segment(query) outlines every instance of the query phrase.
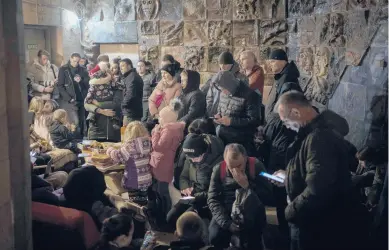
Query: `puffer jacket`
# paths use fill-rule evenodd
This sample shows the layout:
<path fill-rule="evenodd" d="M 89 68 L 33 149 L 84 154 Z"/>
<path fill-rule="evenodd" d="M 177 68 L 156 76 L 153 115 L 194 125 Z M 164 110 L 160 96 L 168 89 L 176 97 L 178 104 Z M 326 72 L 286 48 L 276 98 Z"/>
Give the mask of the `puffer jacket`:
<path fill-rule="evenodd" d="M 188 79 L 187 86 L 182 90 L 182 94 L 178 98 L 183 102 L 183 109 L 180 110 L 179 115 L 179 120 L 185 122 L 189 126 L 192 121 L 203 116 L 206 111 L 206 106 L 205 95 L 199 90 L 200 80 L 200 75 L 197 71 L 186 70 L 188 75 Z"/>
<path fill-rule="evenodd" d="M 72 132 L 64 125 L 61 123 L 57 121 L 53 121 L 49 128 L 50 136 L 54 146 L 58 148 L 69 148 L 69 144 L 74 142 L 74 136 Z"/>
<path fill-rule="evenodd" d="M 59 94 L 56 89 L 51 93 L 43 93 L 45 87 L 55 87 L 55 81 L 58 76 L 58 68 L 53 64 L 51 64 L 49 60 L 45 66 L 44 66 L 39 63 L 38 59 L 34 59 L 33 63 L 27 68 L 27 76 L 30 80 L 30 84 L 32 89 L 32 96 L 39 96 L 45 100 L 49 100 L 53 98 L 51 97 Z"/>
<path fill-rule="evenodd" d="M 227 231 L 232 222 L 230 215 L 231 213 L 233 203 L 235 200 L 235 191 L 241 187 L 234 179 L 229 170 L 227 170 L 225 181 L 221 180 L 220 173 L 220 164 L 218 164 L 213 168 L 208 195 L 208 205 L 212 213 L 213 218 L 215 219 L 219 226 Z M 268 205 L 272 203 L 272 187 L 269 181 L 265 178 L 259 176 L 259 172 L 266 172 L 264 165 L 260 161 L 256 160 L 255 167 L 255 180 L 250 175 L 248 161 L 247 162 L 245 172 L 249 180 L 249 189 L 253 190 L 264 205 Z"/>
<path fill-rule="evenodd" d="M 148 102 L 148 98 L 149 98 L 151 94 L 153 89 L 152 84 L 152 82 L 155 76 L 156 75 L 152 72 L 153 73 L 148 73 L 142 76 L 141 77 L 143 81 L 144 85 L 143 86 L 143 102 Z"/>
<path fill-rule="evenodd" d="M 270 115 L 273 111 L 275 105 L 279 97 L 284 93 L 293 90 L 297 91 L 302 92 L 298 79 L 300 75 L 299 71 L 295 63 L 292 61 L 288 63 L 282 71 L 274 76 L 275 82 L 272 87 L 269 94 L 265 108 L 265 116 L 266 122 L 270 117 Z"/>
<path fill-rule="evenodd" d="M 208 152 L 206 153 L 204 161 L 200 164 L 194 164 L 188 159 L 186 159 L 184 165 L 180 178 L 180 189 L 182 190 L 188 188 L 193 187 L 192 195 L 195 197 L 196 201 L 202 204 L 206 204 L 208 191 L 213 167 L 217 164 L 223 161 L 224 145 L 222 141 L 218 137 L 211 135 L 207 135 L 207 139 L 209 142 L 210 147 Z"/>

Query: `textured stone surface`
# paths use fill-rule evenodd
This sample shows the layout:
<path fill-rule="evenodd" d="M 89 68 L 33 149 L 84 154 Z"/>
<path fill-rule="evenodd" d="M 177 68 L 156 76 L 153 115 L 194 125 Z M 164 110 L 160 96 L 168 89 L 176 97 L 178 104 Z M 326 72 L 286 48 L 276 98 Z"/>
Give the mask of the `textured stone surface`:
<path fill-rule="evenodd" d="M 323 107 L 327 106 L 329 100 L 337 86 L 338 82 L 338 81 L 330 79 L 326 79 L 321 77 L 317 77 L 315 76 L 310 80 L 309 84 L 306 85 L 305 92 L 306 97 L 310 100 L 323 106 Z"/>
<path fill-rule="evenodd" d="M 297 56 L 299 51 L 299 48 L 297 47 L 287 47 L 287 50 L 288 60 L 291 60 L 296 61 L 297 60 Z"/>
<path fill-rule="evenodd" d="M 315 33 L 316 39 L 315 37 L 316 44 L 320 46 L 324 46 L 328 45 L 329 41 L 330 31 L 330 14 L 325 14 L 327 15 L 317 16 L 316 19 L 316 27 Z"/>
<path fill-rule="evenodd" d="M 344 26 L 345 20 L 343 14 L 337 13 L 333 13 L 335 14 L 331 14 L 330 23 L 330 32 L 329 43 L 331 46 L 340 47 L 344 47 L 346 44 L 346 38 L 344 32 Z"/>
<path fill-rule="evenodd" d="M 38 24 L 37 9 L 37 5 L 35 4 L 23 2 L 22 6 L 23 8 L 23 15 L 24 23 L 27 24 Z"/>
<path fill-rule="evenodd" d="M 183 16 L 185 20 L 194 20 L 205 19 L 205 13 L 206 15 L 205 6 L 205 1 L 203 0 L 184 0 L 182 1 L 183 7 Z"/>
<path fill-rule="evenodd" d="M 247 20 L 254 19 L 258 18 L 259 6 L 259 0 L 234 0 L 233 3 L 233 18 L 237 20 Z"/>
<path fill-rule="evenodd" d="M 349 125 L 349 132 L 347 136 L 345 136 L 345 139 L 351 142 L 355 147 L 359 149 L 363 147 L 368 134 L 369 128 L 369 124 L 353 118 L 349 116 L 344 116 L 344 117 L 347 121 Z"/>
<path fill-rule="evenodd" d="M 331 57 L 330 48 L 326 47 L 317 47 L 315 52 L 314 61 L 314 70 L 313 74 L 318 77 L 325 78 L 327 77 L 329 69 L 330 59 L 331 61 L 330 55 Z"/>
<path fill-rule="evenodd" d="M 139 58 L 144 60 L 149 61 L 153 64 L 154 68 L 158 68 L 159 66 L 159 57 L 160 51 L 159 46 L 154 46 L 148 47 L 144 45 L 140 45 L 142 46 L 139 46 Z"/>
<path fill-rule="evenodd" d="M 65 59 L 70 58 L 71 53 L 78 51 L 78 52 L 82 51 L 80 42 L 79 41 L 81 38 L 81 30 L 79 25 L 78 24 L 70 21 L 71 18 L 74 18 L 74 14 L 70 11 L 66 10 L 62 10 L 62 36 L 63 52 L 63 56 Z"/>
<path fill-rule="evenodd" d="M 286 15 L 285 10 L 285 1 L 283 0 L 275 0 L 271 1 L 259 1 L 259 5 L 258 14 L 260 19 L 275 19 L 277 20 L 284 19 Z"/>
<path fill-rule="evenodd" d="M 303 17 L 299 23 L 300 24 L 299 31 L 300 34 L 299 39 L 299 45 L 302 46 L 314 46 L 316 43 L 315 37 L 316 21 L 315 17 Z"/>
<path fill-rule="evenodd" d="M 61 6 L 61 0 L 37 0 L 36 2 L 40 5 L 49 5 L 59 7 Z"/>
<path fill-rule="evenodd" d="M 365 16 L 365 12 L 363 11 L 357 11 L 359 12 L 354 12 L 349 14 L 347 20 L 345 24 L 345 33 L 347 42 L 346 45 L 349 48 L 356 48 L 363 49 L 367 48 L 369 42 L 368 39 L 368 20 Z"/>
<path fill-rule="evenodd" d="M 161 9 L 161 4 L 160 0 L 138 0 L 137 3 L 136 9 L 137 13 L 137 19 L 140 20 L 147 20 L 156 19 Z"/>
<path fill-rule="evenodd" d="M 297 47 L 299 42 L 298 35 L 299 27 L 297 18 L 289 18 L 287 21 L 288 30 L 287 41 L 287 45 L 293 47 Z"/>
<path fill-rule="evenodd" d="M 187 46 L 205 46 L 208 44 L 208 40 L 207 29 L 208 25 L 206 21 L 186 21 L 184 25 L 184 44 Z"/>
<path fill-rule="evenodd" d="M 207 18 L 210 20 L 220 20 L 224 19 L 227 20 L 231 20 L 232 18 L 232 1 L 228 0 L 206 0 L 206 4 Z"/>
<path fill-rule="evenodd" d="M 183 34 L 184 22 L 164 21 L 160 21 L 160 34 L 161 44 L 167 46 L 178 46 L 183 45 Z"/>
<path fill-rule="evenodd" d="M 114 0 L 86 0 L 87 18 L 89 20 L 94 22 L 107 21 L 113 21 L 114 19 L 114 7 L 113 9 L 114 4 Z"/>
<path fill-rule="evenodd" d="M 346 67 L 345 54 L 345 49 L 343 48 L 331 48 L 330 63 L 328 75 L 329 80 L 330 79 L 334 79 L 340 82 L 340 78 L 344 72 Z"/>
<path fill-rule="evenodd" d="M 206 71 L 207 69 L 207 49 L 204 47 L 191 46 L 187 47 L 186 45 L 185 49 L 184 58 L 184 68 L 186 69 L 198 71 Z"/>
<path fill-rule="evenodd" d="M 258 45 L 258 22 L 255 20 L 247 20 L 243 21 L 233 21 L 233 45 L 236 46 L 251 46 Z"/>
<path fill-rule="evenodd" d="M 331 10 L 334 12 L 341 11 L 345 11 L 347 7 L 347 1 L 349 0 L 332 0 L 331 6 Z"/>
<path fill-rule="evenodd" d="M 161 1 L 161 10 L 159 16 L 160 19 L 163 20 L 181 20 L 182 18 L 182 1 L 180 0 L 170 0 L 166 1 Z"/>
<path fill-rule="evenodd" d="M 331 11 L 332 1 L 334 0 L 316 0 L 315 9 L 314 7 L 316 15 L 317 14 L 321 14 L 328 13 Z"/>
<path fill-rule="evenodd" d="M 312 77 L 311 76 L 301 75 L 299 79 L 299 84 L 301 88 L 305 93 L 307 89 L 307 88 L 311 82 L 312 81 Z"/>
<path fill-rule="evenodd" d="M 313 74 L 314 58 L 314 48 L 312 47 L 303 47 L 305 48 L 300 48 L 297 58 L 297 64 L 299 67 L 300 71 L 302 74 L 311 75 Z"/>
<path fill-rule="evenodd" d="M 370 44 L 374 47 L 387 47 L 388 45 L 388 26 L 385 24 L 381 24 L 377 29 L 377 33 L 376 31 L 372 40 L 372 44 Z"/>
<path fill-rule="evenodd" d="M 353 47 L 355 48 L 347 48 L 346 51 L 345 56 L 346 64 L 349 65 L 358 66 L 360 63 L 363 56 L 365 52 L 365 49 L 363 48 L 359 48 Z"/>
<path fill-rule="evenodd" d="M 288 3 L 289 11 L 289 15 L 292 16 L 305 16 L 313 14 L 313 13 L 315 9 L 315 0 L 289 0 Z"/>
<path fill-rule="evenodd" d="M 43 6 L 38 6 L 37 11 L 38 19 L 38 23 L 39 25 L 43 25 L 60 26 L 61 24 L 61 13 L 59 8 L 54 8 Z"/>
<path fill-rule="evenodd" d="M 277 46 L 281 45 L 285 45 L 286 43 L 287 24 L 286 21 L 261 21 L 260 24 L 260 36 L 261 40 L 260 44 L 267 46 L 271 46 L 273 45 Z"/>
<path fill-rule="evenodd" d="M 136 21 L 128 22 L 115 23 L 112 21 L 106 21 L 102 22 L 88 22 L 88 28 L 90 32 L 90 39 L 96 43 L 135 43 L 138 41 L 137 32 L 128 32 L 128 30 L 137 30 L 136 24 L 137 26 Z"/>
<path fill-rule="evenodd" d="M 161 55 L 164 55 L 168 54 L 172 55 L 175 59 L 177 61 L 183 66 L 184 64 L 184 59 L 185 49 L 183 46 L 167 47 L 165 47 L 165 46 L 161 48 Z"/>
<path fill-rule="evenodd" d="M 221 53 L 226 51 L 230 51 L 231 53 L 231 49 L 227 47 L 209 47 L 208 56 L 208 71 L 213 72 L 217 72 L 219 69 L 218 58 Z"/>
<path fill-rule="evenodd" d="M 115 0 L 114 11 L 114 19 L 116 22 L 120 22 L 131 21 L 135 20 L 135 1 L 133 0 Z"/>
<path fill-rule="evenodd" d="M 208 30 L 209 46 L 229 46 L 231 45 L 232 35 L 232 22 L 230 21 L 209 21 L 208 24 Z"/>
<path fill-rule="evenodd" d="M 388 75 L 388 48 L 386 47 L 372 47 L 369 52 L 369 53 L 366 58 L 366 62 L 369 67 L 368 73 L 371 75 L 370 81 L 372 85 L 380 87 L 386 87 L 385 84 L 387 85 Z"/>
<path fill-rule="evenodd" d="M 359 10 L 368 8 L 369 2 L 369 0 L 348 0 L 347 3 L 347 9 L 348 11 Z"/>
<path fill-rule="evenodd" d="M 370 42 L 375 35 L 380 26 L 388 27 L 388 8 L 387 6 L 385 7 L 377 7 L 370 10 L 369 21 L 369 39 L 368 39 Z M 387 34 L 386 37 L 387 39 Z"/>
<path fill-rule="evenodd" d="M 200 72 L 200 86 L 206 83 L 214 74 L 215 73 L 207 72 Z"/>
<path fill-rule="evenodd" d="M 138 21 L 138 25 L 139 29 L 138 29 L 139 34 L 144 36 L 153 35 L 159 35 L 159 22 L 157 21 Z"/>

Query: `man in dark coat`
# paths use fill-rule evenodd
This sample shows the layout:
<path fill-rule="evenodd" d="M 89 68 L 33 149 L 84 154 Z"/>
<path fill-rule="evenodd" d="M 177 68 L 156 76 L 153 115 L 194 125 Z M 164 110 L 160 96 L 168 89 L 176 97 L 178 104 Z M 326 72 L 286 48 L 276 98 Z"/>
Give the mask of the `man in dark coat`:
<path fill-rule="evenodd" d="M 254 167 L 254 174 L 251 173 L 247 154 L 243 146 L 239 144 L 231 144 L 226 146 L 224 153 L 224 160 L 226 164 L 225 170 L 225 174 L 221 173 L 222 169 L 221 164 L 217 164 L 213 169 L 208 194 L 208 206 L 212 213 L 212 219 L 209 226 L 209 237 L 210 243 L 218 249 L 222 249 L 228 247 L 231 235 L 239 232 L 242 228 L 233 222 L 231 215 L 233 203 L 236 198 L 235 191 L 242 188 L 253 191 L 258 197 L 263 204 L 267 205 L 272 198 L 270 182 L 258 174 L 262 172 L 266 172 L 264 165 L 256 159 Z M 248 239 L 249 249 L 262 249 L 262 231 L 265 223 L 262 220 L 263 215 L 258 210 L 258 214 L 252 216 L 257 219 L 254 223 L 256 228 L 243 228 Z M 225 176 L 223 180 L 222 176 Z"/>
<path fill-rule="evenodd" d="M 179 97 L 183 104 L 184 104 L 183 108 L 179 113 L 179 121 L 184 121 L 188 127 L 191 122 L 198 118 L 203 117 L 206 111 L 206 106 L 205 95 L 199 90 L 200 80 L 200 75 L 197 71 L 185 70 L 181 74 L 181 84 L 183 88 L 182 93 Z"/>
<path fill-rule="evenodd" d="M 365 249 L 364 241 L 367 225 L 366 221 L 367 215 L 365 209 L 359 201 L 356 192 L 352 184 L 349 166 L 356 156 L 349 154 L 349 145 L 339 133 L 334 131 L 334 126 L 326 120 L 324 116 L 316 111 L 301 92 L 291 91 L 281 96 L 276 105 L 280 118 L 287 128 L 298 132 L 296 139 L 289 148 L 287 154 L 288 164 L 285 181 L 288 198 L 288 205 L 285 211 L 286 218 L 291 225 L 291 232 L 292 250 L 297 249 Z"/>
<path fill-rule="evenodd" d="M 85 114 L 84 101 L 88 91 L 89 87 L 89 76 L 87 70 L 83 67 L 79 65 L 79 61 L 81 57 L 79 53 L 73 53 L 70 58 L 69 62 L 61 67 L 60 67 L 58 75 L 58 83 L 59 99 L 57 100 L 60 107 L 61 108 L 67 111 L 70 122 L 76 125 L 77 131 L 81 138 L 86 135 L 86 118 Z"/>
<path fill-rule="evenodd" d="M 215 122 L 218 125 L 216 130 L 217 134 L 223 141 L 226 145 L 230 143 L 238 143 L 244 145 L 249 155 L 252 156 L 255 154 L 254 140 L 254 136 L 256 129 L 260 124 L 260 113 L 259 100 L 260 96 L 255 91 L 251 90 L 247 84 L 236 79 L 230 71 L 220 71 L 215 77 L 215 82 L 214 87 L 220 91 L 220 100 L 218 104 Z"/>
<path fill-rule="evenodd" d="M 143 108 L 142 104 L 143 92 L 143 81 L 142 79 L 133 67 L 132 61 L 127 58 L 120 61 L 120 68 L 122 75 L 122 80 L 125 86 L 125 91 L 123 96 L 122 107 L 122 111 L 124 116 L 123 121 L 123 126 L 127 126 L 129 122 L 137 120 L 140 121 L 143 115 Z"/>

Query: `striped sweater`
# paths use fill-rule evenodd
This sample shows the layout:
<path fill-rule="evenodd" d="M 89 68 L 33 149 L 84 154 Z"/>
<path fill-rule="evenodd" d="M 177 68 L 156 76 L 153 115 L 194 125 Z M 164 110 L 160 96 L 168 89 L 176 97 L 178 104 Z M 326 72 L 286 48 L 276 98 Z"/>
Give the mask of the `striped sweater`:
<path fill-rule="evenodd" d="M 151 143 L 149 137 L 141 137 L 124 143 L 120 149 L 109 148 L 107 151 L 107 155 L 109 155 L 114 162 L 120 164 L 125 164 L 125 169 L 122 181 L 122 185 L 124 189 L 130 190 L 137 189 L 142 190 L 146 190 L 152 183 L 152 177 L 149 164 L 150 159 Z"/>

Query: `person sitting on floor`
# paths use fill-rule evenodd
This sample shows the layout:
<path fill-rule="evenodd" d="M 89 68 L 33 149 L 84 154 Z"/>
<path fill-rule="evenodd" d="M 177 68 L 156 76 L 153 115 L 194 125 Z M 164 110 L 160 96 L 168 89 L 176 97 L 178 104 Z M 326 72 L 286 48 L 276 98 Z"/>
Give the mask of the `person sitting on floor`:
<path fill-rule="evenodd" d="M 107 149 L 107 153 L 115 163 L 125 164 L 125 169 L 122 181 L 122 185 L 128 192 L 130 201 L 142 205 L 147 204 L 147 190 L 152 183 L 152 177 L 149 164 L 151 148 L 151 143 L 148 131 L 141 122 L 137 121 L 130 122 L 126 128 L 124 136 L 124 142 L 120 149 L 110 148 Z"/>

